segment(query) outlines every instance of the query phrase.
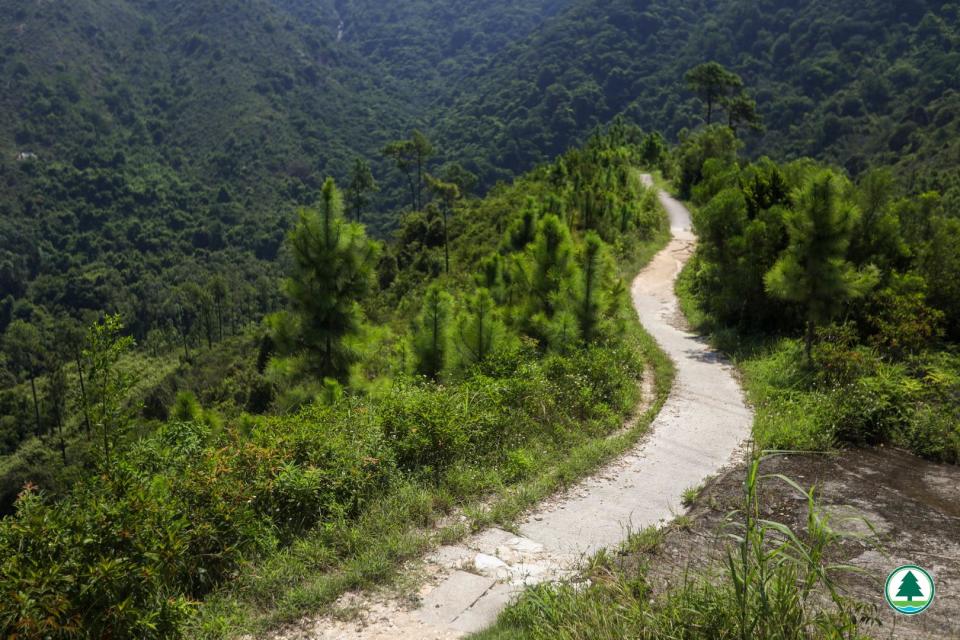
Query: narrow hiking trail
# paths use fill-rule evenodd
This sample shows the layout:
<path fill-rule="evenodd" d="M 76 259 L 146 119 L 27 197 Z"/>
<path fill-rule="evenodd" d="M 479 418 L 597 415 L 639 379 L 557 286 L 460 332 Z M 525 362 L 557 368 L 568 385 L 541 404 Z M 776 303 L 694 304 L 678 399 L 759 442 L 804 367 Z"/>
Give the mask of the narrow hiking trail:
<path fill-rule="evenodd" d="M 491 527 L 455 545 L 443 546 L 426 558 L 422 570 L 427 577 L 415 606 L 365 593 L 343 596 L 337 606 L 360 614 L 350 621 L 328 617 L 303 621 L 277 636 L 286 639 L 439 640 L 459 638 L 492 624 L 501 610 L 526 585 L 572 577 L 581 559 L 603 548 L 619 545 L 629 532 L 668 521 L 682 512 L 681 494 L 731 462 L 750 435 L 752 412 L 746 405 L 731 364 L 709 346 L 704 339 L 687 331 L 674 292 L 675 280 L 696 245 L 688 209 L 662 191 L 659 198 L 669 215 L 673 239 L 632 282 L 632 302 L 644 327 L 676 364 L 676 376 L 671 394 L 643 440 L 623 456 L 561 494 L 542 503 L 517 526 L 519 535 Z M 645 185 L 654 186 L 649 175 L 643 175 Z"/>

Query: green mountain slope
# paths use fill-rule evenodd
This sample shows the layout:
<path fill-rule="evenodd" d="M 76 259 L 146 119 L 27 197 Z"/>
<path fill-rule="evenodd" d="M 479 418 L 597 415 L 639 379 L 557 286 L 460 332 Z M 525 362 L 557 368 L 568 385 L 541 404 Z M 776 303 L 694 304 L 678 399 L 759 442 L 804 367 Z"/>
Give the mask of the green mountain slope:
<path fill-rule="evenodd" d="M 275 4 L 308 23 L 324 28 L 357 51 L 363 58 L 400 82 L 404 97 L 419 110 L 425 111 L 451 99 L 455 81 L 474 72 L 496 54 L 516 41 L 521 41 L 562 9 L 570 4 L 572 0 L 526 0 L 521 3 L 498 0 L 483 2 L 438 2 L 434 0 L 408 0 L 386 3 L 373 0 L 274 0 Z"/>
<path fill-rule="evenodd" d="M 567 0 L 473 3 L 412 0 L 386 4 L 367 0 L 206 0 L 200 1 L 98 0 L 29 4 L 0 0 L 0 82 L 0 237 L 0 333 L 16 318 L 35 323 L 53 340 L 52 320 L 119 311 L 137 337 L 177 324 L 185 298 L 210 289 L 213 276 L 223 276 L 237 313 L 250 320 L 276 308 L 277 296 L 265 295 L 279 274 L 280 248 L 296 205 L 313 202 L 326 174 L 342 183 L 355 157 L 369 157 L 381 189 L 365 219 L 372 233 L 384 236 L 398 226 L 408 184 L 379 150 L 419 126 L 429 133 L 440 153 L 425 168 L 435 172 L 444 161 L 460 161 L 490 184 L 552 158 L 619 114 L 670 137 L 701 124 L 703 107 L 683 83 L 687 69 L 714 58 L 742 76 L 767 124 L 766 133 L 747 135 L 748 154 L 790 159 L 808 154 L 856 173 L 873 164 L 892 164 L 907 191 L 940 190 L 950 212 L 960 204 L 960 96 L 954 87 L 960 59 L 957 2 L 805 2 Z"/>
<path fill-rule="evenodd" d="M 122 311 L 138 329 L 147 325 L 168 285 L 230 268 L 237 279 L 251 284 L 259 274 L 269 274 L 293 204 L 310 201 L 322 175 L 343 173 L 356 154 L 370 154 L 409 122 L 409 114 L 370 67 L 346 48 L 303 27 L 285 13 L 265 1 L 144 3 L 125 0 L 82 0 L 76 3 L 35 5 L 26 10 L 8 2 L 0 8 L 1 21 L 10 37 L 0 60 L 0 73 L 6 82 L 0 109 L 10 115 L 0 126 L 0 284 L 6 301 L 0 320 L 33 315 L 30 304 L 55 312 L 112 309 Z"/>
<path fill-rule="evenodd" d="M 10 117 L 0 118 L 0 301 L 0 331 L 14 317 L 30 319 L 43 310 L 55 315 L 107 309 L 122 311 L 138 334 L 153 326 L 172 285 L 230 269 L 239 290 L 275 273 L 272 266 L 294 206 L 312 201 L 324 176 L 344 178 L 355 157 L 369 157 L 384 191 L 369 217 L 374 232 L 383 233 L 396 225 L 394 192 L 403 186 L 379 152 L 386 142 L 406 135 L 447 87 L 447 78 L 477 65 L 511 40 L 522 38 L 559 4 L 558 0 L 539 0 L 516 8 L 503 1 L 436 12 L 437 2 L 411 2 L 387 7 L 380 3 L 276 0 L 214 0 L 158 3 L 139 0 L 98 0 L 32 5 L 0 1 L 0 27 L 6 35 L 0 57 L 0 112 Z M 247 306 L 267 310 L 252 294 Z"/>
<path fill-rule="evenodd" d="M 897 164 L 915 188 L 956 188 L 955 180 L 943 168 L 957 162 L 957 138 L 942 133 L 955 130 L 960 100 L 956 91 L 956 70 L 960 64 L 959 6 L 956 2 L 924 1 L 907 3 L 816 0 L 802 3 L 780 0 L 721 2 L 694 0 L 681 3 L 581 0 L 548 22 L 544 28 L 510 47 L 479 73 L 463 81 L 463 95 L 449 111 L 438 115 L 438 134 L 453 148 L 473 151 L 477 169 L 489 179 L 543 160 L 581 139 L 588 129 L 622 112 L 647 129 L 661 130 L 670 136 L 701 123 L 701 109 L 682 81 L 686 70 L 713 58 L 740 74 L 756 98 L 768 130 L 762 138 L 751 140 L 752 151 L 787 158 L 810 155 L 837 163 L 856 173 L 872 163 Z"/>

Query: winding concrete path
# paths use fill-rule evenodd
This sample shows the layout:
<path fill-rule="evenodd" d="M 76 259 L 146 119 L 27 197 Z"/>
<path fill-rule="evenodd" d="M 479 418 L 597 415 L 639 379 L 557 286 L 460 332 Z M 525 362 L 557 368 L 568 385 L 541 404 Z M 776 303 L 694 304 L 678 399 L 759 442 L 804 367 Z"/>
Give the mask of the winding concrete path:
<path fill-rule="evenodd" d="M 685 330 L 673 288 L 677 276 L 696 245 L 688 210 L 680 203 L 661 191 L 660 200 L 670 217 L 673 239 L 636 278 L 632 286 L 633 303 L 644 326 L 676 364 L 676 376 L 672 392 L 646 438 L 631 451 L 570 490 L 543 503 L 519 525 L 519 536 L 499 529 L 488 529 L 458 545 L 442 547 L 426 560 L 427 584 L 421 589 L 419 606 L 413 610 L 396 602 L 359 593 L 345 597 L 339 605 L 361 611 L 360 619 L 347 622 L 326 618 L 311 621 L 281 634 L 285 638 L 384 640 L 436 640 L 458 638 L 489 626 L 514 595 L 526 585 L 573 576 L 579 560 L 603 548 L 618 545 L 629 532 L 668 521 L 682 512 L 681 495 L 685 489 L 697 485 L 732 460 L 751 433 L 752 414 L 745 403 L 731 365 L 701 338 Z M 646 186 L 652 187 L 650 176 L 643 176 Z"/>

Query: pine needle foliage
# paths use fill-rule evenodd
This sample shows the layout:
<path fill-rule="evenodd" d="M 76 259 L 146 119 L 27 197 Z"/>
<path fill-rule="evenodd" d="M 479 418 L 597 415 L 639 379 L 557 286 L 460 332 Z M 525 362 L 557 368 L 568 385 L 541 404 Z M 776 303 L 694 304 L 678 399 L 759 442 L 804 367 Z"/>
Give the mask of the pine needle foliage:
<path fill-rule="evenodd" d="M 504 336 L 505 330 L 501 315 L 489 291 L 481 286 L 467 301 L 466 308 L 461 314 L 457 323 L 456 343 L 460 367 L 465 369 L 485 361 L 494 353 Z"/>
<path fill-rule="evenodd" d="M 275 338 L 283 354 L 301 356 L 305 372 L 321 380 L 326 377 L 344 381 L 357 356 L 343 340 L 360 332 L 362 317 L 359 303 L 370 291 L 379 245 L 368 239 L 362 226 L 344 221 L 342 197 L 333 180 L 328 178 L 324 184 L 318 209 L 300 209 L 298 222 L 288 238 L 288 245 L 293 261 L 292 273 L 283 286 L 291 309 L 273 318 Z"/>
<path fill-rule="evenodd" d="M 446 367 L 450 356 L 450 328 L 452 317 L 453 298 L 436 283 L 427 289 L 422 310 L 414 325 L 413 346 L 416 360 L 415 365 L 417 373 L 437 380 Z"/>
<path fill-rule="evenodd" d="M 553 214 L 545 216 L 540 222 L 535 238 L 530 248 L 529 286 L 526 311 L 526 327 L 535 338 L 546 338 L 546 325 L 550 323 L 558 311 L 564 309 L 574 285 L 577 273 L 577 267 L 575 259 L 575 249 L 568 227 Z"/>
<path fill-rule="evenodd" d="M 871 269 L 859 274 L 845 256 L 851 240 L 851 234 L 859 214 L 855 206 L 841 198 L 838 183 L 840 178 L 828 170 L 810 177 L 796 195 L 797 207 L 785 218 L 790 241 L 787 249 L 766 276 L 765 281 L 768 291 L 775 297 L 800 304 L 805 308 L 806 322 L 806 350 L 808 361 L 812 359 L 812 346 L 817 326 L 829 321 L 842 307 L 845 302 L 861 295 L 877 280 Z"/>
<path fill-rule="evenodd" d="M 615 312 L 616 300 L 613 294 L 617 280 L 612 259 L 606 246 L 597 233 L 591 231 L 586 234 L 580 254 L 580 265 L 574 304 L 576 311 L 580 335 L 585 343 L 592 343 L 602 332 L 604 322 Z"/>

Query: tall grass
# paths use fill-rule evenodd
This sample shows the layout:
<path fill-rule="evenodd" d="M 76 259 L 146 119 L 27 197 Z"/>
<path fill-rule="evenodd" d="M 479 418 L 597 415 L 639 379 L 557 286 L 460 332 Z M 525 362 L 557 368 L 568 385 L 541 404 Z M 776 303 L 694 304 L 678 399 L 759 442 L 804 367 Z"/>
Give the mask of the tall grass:
<path fill-rule="evenodd" d="M 735 605 L 734 627 L 740 639 L 763 638 L 790 640 L 808 638 L 859 638 L 860 623 L 869 617 L 867 607 L 842 595 L 836 580 L 837 573 L 857 571 L 852 565 L 833 564 L 828 561 L 828 552 L 842 537 L 832 529 L 816 503 L 814 488 L 806 490 L 784 475 L 759 476 L 761 457 L 756 457 L 748 469 L 744 487 L 744 502 L 737 519 L 731 518 L 728 535 L 734 544 L 725 553 L 726 583 Z M 806 499 L 807 513 L 805 532 L 797 533 L 785 524 L 761 517 L 760 482 L 764 479 L 775 479 L 787 483 Z"/>

